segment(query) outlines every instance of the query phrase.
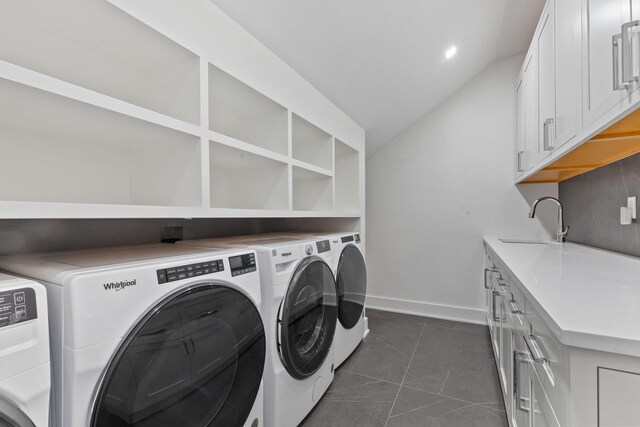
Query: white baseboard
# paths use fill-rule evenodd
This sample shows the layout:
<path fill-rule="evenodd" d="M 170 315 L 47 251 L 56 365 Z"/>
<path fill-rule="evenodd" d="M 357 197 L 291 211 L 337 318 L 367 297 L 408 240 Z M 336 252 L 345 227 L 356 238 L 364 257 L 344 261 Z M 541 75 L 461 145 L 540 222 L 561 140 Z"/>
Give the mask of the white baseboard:
<path fill-rule="evenodd" d="M 485 311 L 481 309 L 444 305 L 390 298 L 367 295 L 365 304 L 366 308 L 376 309 L 386 311 L 436 318 L 478 324 L 486 324 Z"/>

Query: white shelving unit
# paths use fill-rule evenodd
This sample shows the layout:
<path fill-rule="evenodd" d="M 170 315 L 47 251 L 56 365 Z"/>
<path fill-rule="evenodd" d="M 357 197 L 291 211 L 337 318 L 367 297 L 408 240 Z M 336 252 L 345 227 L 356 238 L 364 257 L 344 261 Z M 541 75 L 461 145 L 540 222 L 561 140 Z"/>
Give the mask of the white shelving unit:
<path fill-rule="evenodd" d="M 224 145 L 212 142 L 210 147 L 211 207 L 222 208 L 277 210 L 287 211 L 288 207 L 288 164 Z"/>
<path fill-rule="evenodd" d="M 107 2 L 100 0 L 57 0 L 53 2 L 43 2 L 35 0 L 26 0 L 4 5 L 0 14 L 0 59 L 11 63 L 169 116 L 195 124 L 199 123 L 199 57 Z"/>
<path fill-rule="evenodd" d="M 292 167 L 293 177 L 293 209 L 297 211 L 332 211 L 333 209 L 332 178 L 333 177 L 297 167 Z"/>
<path fill-rule="evenodd" d="M 319 127 L 301 116 L 314 117 L 307 111 L 300 115 L 284 102 L 273 99 L 252 85 L 232 75 L 197 46 L 190 50 L 104 0 L 63 0 L 50 4 L 27 0 L 5 6 L 0 17 L 0 148 L 4 161 L 0 174 L 0 218 L 245 218 L 330 217 L 361 218 L 359 201 L 362 152 L 352 147 L 362 144 L 349 122 L 346 134 L 356 134 L 354 144 L 342 142 L 329 132 L 342 133 L 346 124 L 330 120 Z M 312 108 L 324 114 L 326 106 L 322 101 Z"/>
<path fill-rule="evenodd" d="M 250 143 L 276 153 L 287 155 L 288 151 L 288 114 L 287 109 L 230 75 L 210 64 L 209 69 L 209 124 L 211 129 L 222 134 Z"/>
<path fill-rule="evenodd" d="M 200 207 L 200 150 L 199 139 L 193 136 L 7 80 L 0 78 L 0 145 L 4 161 L 0 173 L 0 179 L 5 185 L 0 186 L 0 200 L 25 201 Z"/>
<path fill-rule="evenodd" d="M 292 114 L 292 151 L 293 158 L 327 170 L 331 170 L 333 165 L 332 162 L 333 144 L 331 135 L 309 122 L 295 114 Z"/>
<path fill-rule="evenodd" d="M 339 211 L 348 212 L 359 212 L 359 190 L 360 192 L 359 179 L 360 174 L 359 167 L 359 152 L 336 138 L 335 140 L 335 209 Z"/>

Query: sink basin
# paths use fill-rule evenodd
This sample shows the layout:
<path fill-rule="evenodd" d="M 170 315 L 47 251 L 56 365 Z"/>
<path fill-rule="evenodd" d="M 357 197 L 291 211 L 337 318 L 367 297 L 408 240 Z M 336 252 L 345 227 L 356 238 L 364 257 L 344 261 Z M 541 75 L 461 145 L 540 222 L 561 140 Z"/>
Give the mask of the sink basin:
<path fill-rule="evenodd" d="M 509 244 L 513 243 L 522 244 L 547 244 L 552 243 L 548 240 L 544 240 L 526 239 L 514 239 L 500 238 L 499 240 L 504 243 L 509 243 Z"/>

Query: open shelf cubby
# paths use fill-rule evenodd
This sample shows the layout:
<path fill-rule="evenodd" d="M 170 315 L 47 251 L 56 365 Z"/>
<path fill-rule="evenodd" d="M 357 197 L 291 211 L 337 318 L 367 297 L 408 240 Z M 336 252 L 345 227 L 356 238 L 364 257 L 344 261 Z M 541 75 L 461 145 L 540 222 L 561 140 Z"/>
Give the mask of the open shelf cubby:
<path fill-rule="evenodd" d="M 331 177 L 308 170 L 293 166 L 293 210 L 306 211 L 329 211 L 333 210 L 332 179 Z"/>
<path fill-rule="evenodd" d="M 0 201 L 16 201 L 195 207 L 201 206 L 201 168 L 199 139 L 193 136 L 3 79 L 0 79 L 0 148 L 4 164 L 0 170 Z"/>
<path fill-rule="evenodd" d="M 296 114 L 292 114 L 292 152 L 293 158 L 316 166 L 330 171 L 333 169 L 332 160 L 332 136 Z"/>
<path fill-rule="evenodd" d="M 193 124 L 199 124 L 200 119 L 199 84 L 199 59 L 196 55 L 104 0 L 65 0 L 47 1 L 25 0 L 4 2 L 0 16 L 0 59 L 35 71 Z"/>
<path fill-rule="evenodd" d="M 283 155 L 288 155 L 288 112 L 286 108 L 227 73 L 210 64 L 209 69 L 209 126 L 211 130 Z"/>
<path fill-rule="evenodd" d="M 210 142 L 210 157 L 211 207 L 218 208 L 280 210 L 288 210 L 288 165 L 284 163 L 215 142 Z"/>
<path fill-rule="evenodd" d="M 335 207 L 336 211 L 345 212 L 359 212 L 359 174 L 359 152 L 349 146 L 336 138 L 335 141 Z"/>

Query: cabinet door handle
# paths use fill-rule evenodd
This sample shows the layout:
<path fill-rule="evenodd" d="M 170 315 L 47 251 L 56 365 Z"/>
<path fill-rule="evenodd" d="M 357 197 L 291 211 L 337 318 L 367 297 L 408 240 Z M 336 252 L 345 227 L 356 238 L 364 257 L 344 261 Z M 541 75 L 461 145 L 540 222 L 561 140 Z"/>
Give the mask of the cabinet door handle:
<path fill-rule="evenodd" d="M 549 118 L 544 121 L 543 126 L 543 150 L 546 151 L 551 151 L 555 148 L 550 144 L 551 136 L 549 130 L 554 122 L 554 118 Z"/>
<path fill-rule="evenodd" d="M 489 268 L 485 268 L 484 271 L 484 288 L 488 290 L 492 288 L 491 287 L 488 280 L 488 273 L 491 273 L 492 271 L 493 270 Z"/>
<path fill-rule="evenodd" d="M 502 320 L 500 316 L 497 315 L 496 310 L 496 297 L 499 296 L 504 296 L 507 294 L 495 290 L 493 291 L 492 292 L 492 309 L 493 319 L 494 321 L 499 322 Z"/>
<path fill-rule="evenodd" d="M 639 77 L 634 74 L 633 65 L 633 55 L 631 39 L 631 31 L 633 27 L 640 25 L 640 21 L 632 21 L 622 25 L 622 31 L 621 35 L 622 43 L 622 81 L 625 83 L 631 83 L 637 81 Z"/>
<path fill-rule="evenodd" d="M 522 393 L 520 389 L 520 366 L 522 363 L 526 363 L 530 361 L 529 353 L 523 351 L 517 350 L 513 350 L 513 385 L 515 405 L 516 410 L 527 413 L 530 411 L 529 407 L 524 406 L 523 402 L 530 400 L 522 397 Z"/>
<path fill-rule="evenodd" d="M 510 302 L 511 313 L 513 314 L 520 315 L 524 315 L 525 313 L 524 311 L 518 308 L 516 301 L 512 300 Z"/>
<path fill-rule="evenodd" d="M 522 158 L 523 154 L 524 156 L 524 151 L 519 151 L 517 154 L 517 171 L 520 172 L 524 172 L 524 168 Z"/>
<path fill-rule="evenodd" d="M 540 348 L 537 342 L 537 337 L 532 334 L 524 334 L 525 343 L 530 353 L 532 362 L 538 364 L 549 364 L 549 359 L 545 357 Z"/>
<path fill-rule="evenodd" d="M 620 60 L 619 56 L 619 52 L 622 39 L 622 34 L 617 34 L 612 37 L 612 47 L 613 69 L 613 91 L 625 90 L 629 87 L 628 83 L 620 83 L 620 77 L 619 64 Z M 623 56 L 624 58 L 624 51 Z"/>

